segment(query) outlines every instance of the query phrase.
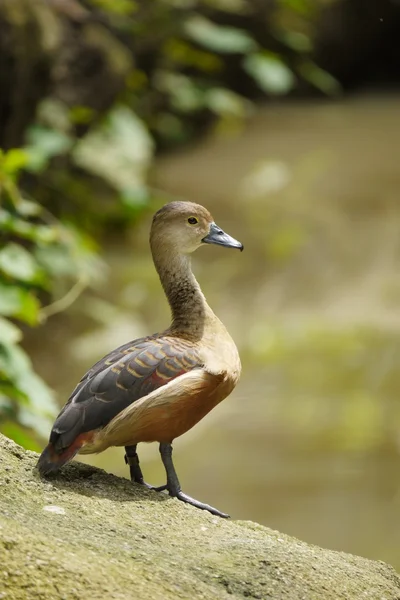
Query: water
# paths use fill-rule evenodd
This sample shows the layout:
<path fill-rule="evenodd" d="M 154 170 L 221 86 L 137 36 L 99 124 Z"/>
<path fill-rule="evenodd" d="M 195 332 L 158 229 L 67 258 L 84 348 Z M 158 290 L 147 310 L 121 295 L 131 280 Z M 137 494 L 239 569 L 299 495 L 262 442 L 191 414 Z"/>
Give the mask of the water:
<path fill-rule="evenodd" d="M 195 272 L 209 301 L 237 342 L 243 361 L 243 376 L 236 391 L 193 430 L 175 442 L 175 463 L 185 491 L 241 519 L 253 519 L 314 544 L 388 561 L 400 570 L 400 374 L 400 276 L 400 197 L 399 141 L 400 101 L 399 97 L 372 97 L 329 103 L 272 105 L 258 111 L 245 129 L 211 136 L 195 148 L 158 160 L 154 184 L 170 193 L 207 205 L 219 225 L 245 245 L 243 253 L 208 246 L 196 254 Z M 110 284 L 95 298 L 83 297 L 68 314 L 50 324 L 48 340 L 35 349 L 35 366 L 64 398 L 87 367 L 119 343 L 163 328 L 168 322 L 168 311 L 152 266 L 147 245 L 148 223 L 122 241 L 111 240 L 104 253 L 110 268 Z M 139 447 L 146 480 L 156 484 L 165 481 L 156 446 Z M 87 460 L 120 475 L 128 476 L 120 448 Z"/>

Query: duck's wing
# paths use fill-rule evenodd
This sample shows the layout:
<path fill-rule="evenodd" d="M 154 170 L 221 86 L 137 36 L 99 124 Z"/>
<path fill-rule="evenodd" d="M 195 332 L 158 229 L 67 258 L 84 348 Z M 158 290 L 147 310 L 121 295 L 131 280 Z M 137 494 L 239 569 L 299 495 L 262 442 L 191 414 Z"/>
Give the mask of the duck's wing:
<path fill-rule="evenodd" d="M 59 455 L 71 448 L 71 458 L 85 441 L 84 434 L 104 428 L 117 415 L 133 403 L 175 379 L 195 369 L 201 369 L 203 365 L 196 349 L 190 342 L 183 339 L 167 336 L 155 336 L 138 340 L 122 346 L 106 356 L 89 370 L 78 384 L 54 423 L 49 440 L 52 451 Z M 46 472 L 43 467 L 42 472 Z"/>

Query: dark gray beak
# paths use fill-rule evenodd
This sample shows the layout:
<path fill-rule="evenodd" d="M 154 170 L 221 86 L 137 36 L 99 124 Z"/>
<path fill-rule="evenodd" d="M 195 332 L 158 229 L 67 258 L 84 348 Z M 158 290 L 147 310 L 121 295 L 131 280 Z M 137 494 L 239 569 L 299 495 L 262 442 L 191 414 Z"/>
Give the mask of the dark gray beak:
<path fill-rule="evenodd" d="M 208 235 L 203 238 L 202 241 L 204 243 L 220 245 L 228 247 L 237 248 L 243 251 L 243 244 L 236 240 L 232 237 L 227 234 L 221 229 L 212 221 Z"/>

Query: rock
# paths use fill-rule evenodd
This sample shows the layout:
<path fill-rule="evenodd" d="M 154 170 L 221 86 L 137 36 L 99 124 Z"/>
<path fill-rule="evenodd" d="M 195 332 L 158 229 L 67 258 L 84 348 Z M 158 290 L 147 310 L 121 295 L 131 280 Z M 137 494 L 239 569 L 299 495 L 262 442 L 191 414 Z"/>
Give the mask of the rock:
<path fill-rule="evenodd" d="M 225 520 L 183 504 L 177 500 L 145 489 L 97 469 L 78 463 L 71 464 L 50 481 L 41 480 L 34 468 L 37 458 L 36 453 L 24 451 L 4 436 L 0 436 L 0 597 L 9 600 L 82 600 L 150 600 L 195 599 L 214 600 L 252 598 L 280 600 L 400 600 L 400 578 L 390 566 L 347 554 L 321 549 L 251 522 Z"/>

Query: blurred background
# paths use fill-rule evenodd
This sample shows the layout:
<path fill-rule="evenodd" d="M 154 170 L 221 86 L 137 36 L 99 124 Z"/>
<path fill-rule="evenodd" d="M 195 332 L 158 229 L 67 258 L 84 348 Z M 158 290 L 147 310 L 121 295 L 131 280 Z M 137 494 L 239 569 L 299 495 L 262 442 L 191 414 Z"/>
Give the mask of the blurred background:
<path fill-rule="evenodd" d="M 194 256 L 195 271 L 210 303 L 233 335 L 242 356 L 243 376 L 233 395 L 174 445 L 176 466 L 186 492 L 241 519 L 251 519 L 316 544 L 390 562 L 400 570 L 400 275 L 400 1 L 390 0 L 0 0 L 0 430 L 29 449 L 43 448 L 55 415 L 85 371 L 104 354 L 128 340 L 165 328 L 170 317 L 148 250 L 148 233 L 152 213 L 165 202 L 181 197 L 207 205 L 219 225 L 245 244 L 244 254 L 205 247 Z M 146 480 L 156 485 L 165 482 L 156 444 L 139 448 Z M 121 448 L 86 460 L 127 478 Z"/>

